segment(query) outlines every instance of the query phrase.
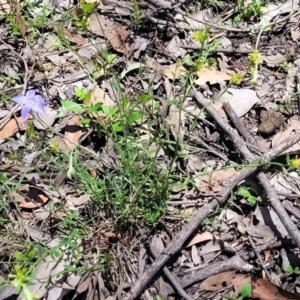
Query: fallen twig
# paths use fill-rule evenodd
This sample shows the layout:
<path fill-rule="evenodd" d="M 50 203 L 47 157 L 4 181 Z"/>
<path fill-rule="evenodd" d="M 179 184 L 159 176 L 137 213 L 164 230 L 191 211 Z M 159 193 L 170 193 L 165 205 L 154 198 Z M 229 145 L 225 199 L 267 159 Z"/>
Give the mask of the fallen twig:
<path fill-rule="evenodd" d="M 172 274 L 167 267 L 164 267 L 163 270 L 164 273 L 171 283 L 173 287 L 181 297 L 187 300 L 193 300 L 193 298 L 188 295 L 183 289 L 181 285 L 181 284 L 178 283 L 178 281 Z M 157 254 L 155 250 L 155 249 L 150 246 L 150 249 L 151 253 L 155 259 L 159 256 Z"/>
<path fill-rule="evenodd" d="M 280 201 L 275 189 L 271 185 L 265 173 L 260 172 L 257 176 L 268 196 L 268 198 L 272 206 L 278 215 L 280 219 L 285 226 L 288 232 L 299 248 L 300 248 L 300 234 L 298 229 L 287 213 Z M 212 105 L 208 105 L 209 101 L 203 97 L 198 93 L 196 93 L 195 96 L 198 102 L 202 105 L 206 106 L 207 111 L 212 115 L 220 126 L 229 134 L 235 145 L 235 146 L 248 161 L 250 161 L 256 158 L 249 150 L 246 145 L 244 141 L 237 133 L 217 112 Z M 222 106 L 226 112 L 229 104 Z"/>
<path fill-rule="evenodd" d="M 240 182 L 256 171 L 258 167 L 250 167 L 243 170 L 235 176 L 234 176 L 229 185 L 228 185 L 221 190 L 212 201 L 200 208 L 190 220 L 175 237 L 172 241 L 153 263 L 150 268 L 145 271 L 140 277 L 132 288 L 129 295 L 128 300 L 132 300 L 137 299 L 147 285 L 155 275 L 167 262 L 174 254 L 181 250 L 182 246 L 197 228 L 199 225 L 216 206 L 225 202 L 234 187 Z M 300 133 L 295 133 L 295 134 L 286 139 L 279 145 L 271 149 L 262 156 L 257 164 L 264 163 L 277 157 L 281 153 L 296 143 L 300 141 Z"/>
<path fill-rule="evenodd" d="M 178 282 L 182 288 L 186 288 L 194 284 L 211 276 L 216 275 L 222 272 L 225 272 L 236 269 L 241 271 L 248 272 L 255 268 L 250 264 L 249 264 L 238 255 L 236 255 L 232 257 L 221 262 L 218 262 L 197 271 L 192 274 L 192 276 L 188 276 L 188 278 L 179 280 Z M 170 294 L 173 292 L 171 290 L 167 290 L 168 294 Z"/>

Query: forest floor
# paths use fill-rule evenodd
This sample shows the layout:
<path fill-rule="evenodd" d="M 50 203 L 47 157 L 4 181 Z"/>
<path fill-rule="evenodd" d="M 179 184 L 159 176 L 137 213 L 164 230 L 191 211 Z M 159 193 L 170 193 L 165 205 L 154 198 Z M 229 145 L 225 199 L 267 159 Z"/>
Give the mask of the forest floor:
<path fill-rule="evenodd" d="M 151 300 L 172 299 L 262 299 L 300 299 L 300 132 L 300 16 L 299 1 L 240 0 L 236 1 L 208 0 L 143 0 L 120 1 L 116 0 L 36 0 L 12 1 L 0 0 L 0 194 L 0 299 L 10 300 L 59 299 Z"/>

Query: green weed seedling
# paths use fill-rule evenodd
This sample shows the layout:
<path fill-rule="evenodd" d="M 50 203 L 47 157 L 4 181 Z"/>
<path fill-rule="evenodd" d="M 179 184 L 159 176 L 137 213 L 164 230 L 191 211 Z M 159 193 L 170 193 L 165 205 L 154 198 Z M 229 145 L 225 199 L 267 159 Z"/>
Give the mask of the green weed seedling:
<path fill-rule="evenodd" d="M 240 21 L 249 19 L 253 17 L 257 18 L 258 17 L 262 15 L 264 13 L 265 9 L 263 6 L 268 2 L 264 0 L 252 0 L 251 3 L 250 3 L 246 5 L 244 0 L 238 0 L 238 8 L 240 12 L 239 13 L 234 19 L 235 22 L 240 22 Z"/>
<path fill-rule="evenodd" d="M 280 66 L 280 67 L 286 71 L 286 72 L 290 69 L 292 68 L 292 64 L 289 62 L 285 61 L 281 63 Z"/>
<path fill-rule="evenodd" d="M 16 287 L 16 293 L 18 294 L 22 291 L 24 292 L 25 300 L 33 300 L 37 298 L 36 294 L 32 294 L 28 289 L 28 286 L 33 279 L 35 279 L 35 271 L 36 251 L 32 245 L 25 253 L 19 251 L 15 251 L 12 255 L 16 262 L 10 275 L 9 276 L 9 281 L 3 282 L 2 287 L 9 283 Z"/>
<path fill-rule="evenodd" d="M 223 297 L 222 300 L 242 300 L 246 298 L 251 296 L 252 292 L 252 288 L 250 284 L 249 283 L 245 283 L 241 288 L 240 292 L 237 294 L 233 294 L 233 296 L 231 298 Z"/>
<path fill-rule="evenodd" d="M 86 89 L 87 88 L 79 87 L 75 87 L 74 90 L 74 92 L 79 101 L 84 102 L 89 102 L 91 98 L 91 92 Z"/>
<path fill-rule="evenodd" d="M 253 196 L 248 189 L 244 188 L 245 187 L 240 187 L 237 192 L 237 194 L 242 196 L 245 197 L 248 202 L 253 205 L 256 204 L 257 200 L 257 197 Z"/>
<path fill-rule="evenodd" d="M 89 15 L 93 12 L 96 7 L 96 4 L 94 3 L 87 3 L 84 1 L 80 1 L 79 6 L 79 7 L 77 10 L 77 15 L 78 15 L 75 19 L 75 25 L 80 29 L 84 31 L 87 31 L 88 27 L 88 19 Z"/>
<path fill-rule="evenodd" d="M 210 36 L 210 31 L 209 27 L 206 27 L 205 30 L 201 31 L 195 31 L 192 35 L 192 36 L 194 40 L 199 42 L 201 46 L 201 48 L 200 52 L 195 54 L 193 58 L 196 58 L 195 62 L 193 62 L 193 69 L 194 71 L 198 71 L 202 68 L 206 66 L 211 66 L 216 67 L 216 63 L 217 64 L 215 60 L 208 57 L 211 53 L 212 51 L 216 50 L 219 45 L 220 45 L 220 41 L 215 39 L 212 43 L 208 43 L 208 40 Z M 187 62 L 187 59 L 184 60 Z"/>
<path fill-rule="evenodd" d="M 300 273 L 300 268 L 298 267 L 293 268 L 290 264 L 288 264 L 284 266 L 284 269 L 287 273 L 292 274 L 299 275 Z"/>
<path fill-rule="evenodd" d="M 132 5 L 133 9 L 132 18 L 135 30 L 136 29 L 138 29 L 141 25 L 143 21 L 144 17 L 144 16 L 143 12 L 139 5 L 139 1 L 137 0 L 132 0 Z"/>

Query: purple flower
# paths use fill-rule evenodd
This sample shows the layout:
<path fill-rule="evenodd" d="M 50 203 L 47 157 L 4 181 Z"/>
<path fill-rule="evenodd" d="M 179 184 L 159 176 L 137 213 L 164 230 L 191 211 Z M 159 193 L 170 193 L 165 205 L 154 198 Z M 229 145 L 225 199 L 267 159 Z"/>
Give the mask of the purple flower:
<path fill-rule="evenodd" d="M 23 95 L 19 95 L 12 97 L 12 100 L 17 103 L 21 105 L 22 105 L 21 114 L 22 118 L 25 120 L 31 110 L 38 113 L 43 114 L 45 114 L 44 105 L 45 107 L 45 101 L 43 97 L 35 94 L 37 93 L 33 90 L 28 90 L 25 96 Z"/>

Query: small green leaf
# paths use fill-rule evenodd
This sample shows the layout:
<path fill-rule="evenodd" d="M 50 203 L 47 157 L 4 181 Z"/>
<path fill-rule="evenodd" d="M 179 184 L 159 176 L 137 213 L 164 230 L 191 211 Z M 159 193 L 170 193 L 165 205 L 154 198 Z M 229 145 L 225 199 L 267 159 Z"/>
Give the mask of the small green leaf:
<path fill-rule="evenodd" d="M 61 100 L 61 104 L 63 108 L 64 109 L 68 111 L 70 111 L 76 113 L 82 113 L 84 110 L 82 106 L 82 105 L 79 104 L 72 101 L 66 100 L 62 101 Z"/>
<path fill-rule="evenodd" d="M 256 204 L 257 200 L 255 196 L 251 196 L 247 198 L 247 201 L 252 204 Z"/>
<path fill-rule="evenodd" d="M 80 122 L 84 127 L 88 127 L 90 125 L 91 121 L 90 119 L 81 119 Z"/>
<path fill-rule="evenodd" d="M 139 69 L 144 66 L 145 66 L 144 64 L 137 62 L 135 63 L 130 64 L 125 70 L 124 69 L 120 76 L 121 79 L 125 77 L 127 73 L 128 73 L 133 70 L 138 69 Z"/>
<path fill-rule="evenodd" d="M 139 103 L 143 103 L 148 101 L 153 98 L 148 94 L 143 94 L 141 95 L 140 96 L 138 100 Z"/>
<path fill-rule="evenodd" d="M 131 114 L 128 121 L 129 121 L 129 123 L 135 122 L 136 121 L 142 119 L 143 115 L 143 113 L 141 112 L 135 112 Z"/>
<path fill-rule="evenodd" d="M 32 247 L 27 253 L 27 257 L 31 262 L 35 257 L 36 253 L 34 249 Z"/>
<path fill-rule="evenodd" d="M 119 124 L 121 123 L 116 123 L 112 125 L 112 128 L 114 132 L 119 132 L 123 131 L 123 127 Z"/>
<path fill-rule="evenodd" d="M 298 275 L 300 274 L 300 270 L 299 267 L 295 267 L 297 268 L 294 268 L 294 273 Z"/>
<path fill-rule="evenodd" d="M 284 266 L 284 270 L 287 272 L 292 274 L 294 270 L 293 269 L 291 265 L 289 264 L 288 264 Z"/>
<path fill-rule="evenodd" d="M 114 109 L 108 106 L 104 105 L 102 105 L 102 110 L 105 115 L 109 116 L 113 116 L 114 114 Z"/>
<path fill-rule="evenodd" d="M 17 251 L 13 253 L 13 256 L 20 262 L 24 261 L 26 258 L 24 254 L 21 252 Z"/>
<path fill-rule="evenodd" d="M 252 288 L 250 284 L 248 283 L 244 284 L 241 288 L 241 289 L 240 293 L 243 298 L 245 297 L 249 297 L 250 296 L 252 292 Z"/>
<path fill-rule="evenodd" d="M 253 197 L 252 196 L 252 195 L 247 189 L 243 188 L 239 188 L 238 193 L 239 194 L 247 198 Z"/>
<path fill-rule="evenodd" d="M 80 99 L 83 99 L 87 93 L 88 91 L 85 89 L 79 87 L 75 87 L 74 91 L 76 96 Z"/>

